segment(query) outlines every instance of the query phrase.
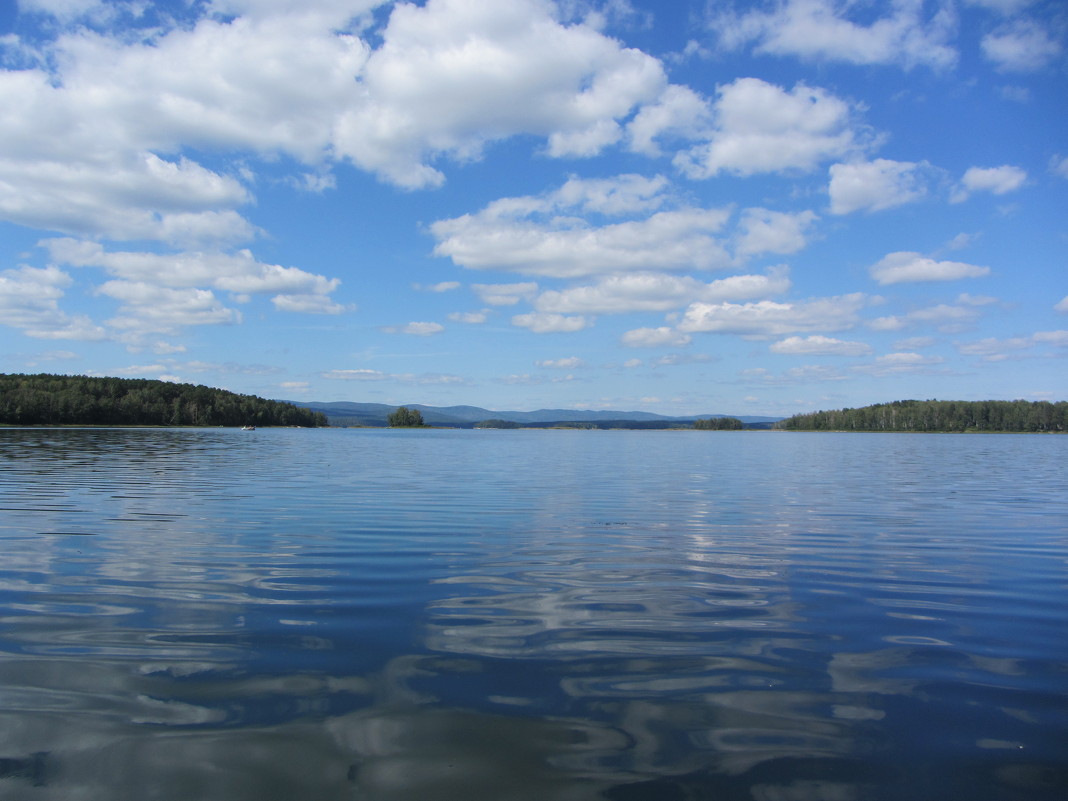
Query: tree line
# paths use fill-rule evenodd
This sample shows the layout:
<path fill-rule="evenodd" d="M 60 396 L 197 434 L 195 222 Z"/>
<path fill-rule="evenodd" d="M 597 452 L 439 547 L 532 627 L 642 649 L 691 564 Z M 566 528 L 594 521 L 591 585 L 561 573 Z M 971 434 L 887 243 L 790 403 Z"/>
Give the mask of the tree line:
<path fill-rule="evenodd" d="M 0 374 L 0 425 L 128 425 L 163 426 L 285 426 L 314 427 L 327 425 L 326 415 L 286 403 L 199 385 L 152 380 L 41 374 L 36 375 Z"/>
<path fill-rule="evenodd" d="M 698 430 L 741 430 L 745 428 L 744 424 L 740 419 L 732 417 L 716 417 L 718 418 L 698 419 L 694 422 L 694 428 Z"/>
<path fill-rule="evenodd" d="M 977 401 L 903 400 L 857 408 L 849 408 L 796 415 L 776 424 L 778 429 L 804 431 L 878 431 L 945 432 L 982 431 L 995 432 L 1068 432 L 1068 402 L 1026 401 Z"/>

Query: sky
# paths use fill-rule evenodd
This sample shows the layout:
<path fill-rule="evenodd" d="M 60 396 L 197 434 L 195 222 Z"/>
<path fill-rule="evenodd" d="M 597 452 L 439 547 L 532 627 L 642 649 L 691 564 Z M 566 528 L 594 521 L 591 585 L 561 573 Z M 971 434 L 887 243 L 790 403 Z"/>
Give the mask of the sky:
<path fill-rule="evenodd" d="M 432 0 L 408 3 L 366 0 L 0 0 L 0 372 L 105 375 L 189 382 L 285 400 L 476 405 L 497 410 L 561 408 L 780 416 L 905 398 L 1068 400 L 1068 6 L 1058 0 Z"/>

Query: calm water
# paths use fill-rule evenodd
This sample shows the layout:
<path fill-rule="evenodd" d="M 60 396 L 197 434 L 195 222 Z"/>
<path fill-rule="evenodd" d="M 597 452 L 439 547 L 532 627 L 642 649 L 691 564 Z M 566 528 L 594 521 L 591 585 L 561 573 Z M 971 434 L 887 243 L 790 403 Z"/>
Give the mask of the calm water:
<path fill-rule="evenodd" d="M 0 438 L 0 799 L 366 800 L 370 801 L 633 800 L 1057 799 L 1068 798 L 1068 437 L 1025 435 L 852 435 L 731 432 L 8 430 Z"/>

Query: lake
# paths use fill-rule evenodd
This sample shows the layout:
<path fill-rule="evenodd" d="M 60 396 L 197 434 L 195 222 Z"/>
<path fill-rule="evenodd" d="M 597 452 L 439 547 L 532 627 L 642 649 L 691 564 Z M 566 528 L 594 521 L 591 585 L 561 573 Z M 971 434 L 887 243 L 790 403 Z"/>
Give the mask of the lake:
<path fill-rule="evenodd" d="M 367 801 L 672 801 L 679 799 L 778 801 L 1057 799 L 1068 798 L 1068 436 L 639 431 L 0 429 L 0 798 L 110 801 L 359 799 Z"/>

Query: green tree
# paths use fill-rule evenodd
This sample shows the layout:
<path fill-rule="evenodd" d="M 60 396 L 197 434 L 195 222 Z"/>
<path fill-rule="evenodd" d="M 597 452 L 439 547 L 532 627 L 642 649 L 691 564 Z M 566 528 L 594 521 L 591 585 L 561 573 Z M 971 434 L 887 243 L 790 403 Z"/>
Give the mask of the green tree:
<path fill-rule="evenodd" d="M 718 417 L 720 418 L 699 419 L 694 422 L 694 428 L 698 430 L 742 430 L 744 426 L 743 422 L 739 419 L 731 417 Z"/>
<path fill-rule="evenodd" d="M 424 422 L 421 413 L 417 410 L 408 409 L 407 407 L 401 406 L 388 415 L 388 423 L 389 427 L 420 427 L 424 426 Z"/>

